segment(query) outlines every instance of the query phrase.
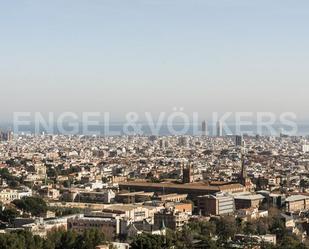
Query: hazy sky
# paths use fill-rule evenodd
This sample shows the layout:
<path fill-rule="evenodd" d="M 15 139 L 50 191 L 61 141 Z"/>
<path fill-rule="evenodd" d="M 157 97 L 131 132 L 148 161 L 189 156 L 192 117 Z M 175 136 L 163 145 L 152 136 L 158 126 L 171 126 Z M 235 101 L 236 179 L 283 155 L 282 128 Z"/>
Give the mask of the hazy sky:
<path fill-rule="evenodd" d="M 308 110 L 309 76 L 309 1 L 305 0 L 149 0 L 24 0 L 0 0 L 0 121 L 10 119 L 13 111 L 50 112 L 73 111 L 92 111 L 111 112 L 113 117 L 120 118 L 128 111 L 150 111 L 155 114 L 161 111 L 170 112 L 175 107 L 183 107 L 186 112 L 198 111 L 206 117 L 213 111 L 272 111 L 278 113 L 286 111 L 295 111 L 300 119 L 307 119 Z"/>

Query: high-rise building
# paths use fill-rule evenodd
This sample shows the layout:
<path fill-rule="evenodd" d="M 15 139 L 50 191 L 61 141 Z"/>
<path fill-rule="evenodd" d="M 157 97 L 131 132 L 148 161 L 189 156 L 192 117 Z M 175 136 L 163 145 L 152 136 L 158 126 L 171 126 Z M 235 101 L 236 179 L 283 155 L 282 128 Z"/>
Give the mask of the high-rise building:
<path fill-rule="evenodd" d="M 240 135 L 236 135 L 234 139 L 235 139 L 235 146 L 240 147 L 240 146 L 244 146 L 244 144 L 243 137 Z"/>
<path fill-rule="evenodd" d="M 14 136 L 14 133 L 12 131 L 8 131 L 7 135 L 8 133 L 7 138 L 8 136 L 8 141 L 9 141 L 13 140 Z"/>
<path fill-rule="evenodd" d="M 167 141 L 165 138 L 163 138 L 159 140 L 159 144 L 161 149 L 166 149 L 169 145 L 168 139 Z"/>
<path fill-rule="evenodd" d="M 218 120 L 216 128 L 217 134 L 216 132 L 217 137 L 222 137 L 223 135 L 223 130 L 222 123 L 223 122 L 219 121 Z"/>
<path fill-rule="evenodd" d="M 0 141 L 10 141 L 13 139 L 13 135 L 14 136 L 12 131 L 2 132 L 0 129 Z"/>
<path fill-rule="evenodd" d="M 302 144 L 302 149 L 303 153 L 305 153 L 309 152 L 309 145 L 308 144 L 304 144 L 303 146 Z"/>
<path fill-rule="evenodd" d="M 208 135 L 208 131 L 207 122 L 204 120 L 202 123 L 202 134 L 203 136 L 207 136 Z"/>

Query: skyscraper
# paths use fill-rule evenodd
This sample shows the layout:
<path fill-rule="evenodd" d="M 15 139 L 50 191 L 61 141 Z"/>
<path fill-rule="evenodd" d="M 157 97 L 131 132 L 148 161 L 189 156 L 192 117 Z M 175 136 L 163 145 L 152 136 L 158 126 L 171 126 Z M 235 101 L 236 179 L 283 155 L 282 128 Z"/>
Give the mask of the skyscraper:
<path fill-rule="evenodd" d="M 0 129 L 0 141 L 10 141 L 13 139 L 13 135 L 14 136 L 12 131 L 10 131 L 2 132 Z"/>
<path fill-rule="evenodd" d="M 243 137 L 240 135 L 236 135 L 235 138 L 235 146 L 238 147 L 245 145 L 244 144 Z"/>
<path fill-rule="evenodd" d="M 204 120 L 202 123 L 202 136 L 207 136 L 208 135 L 208 131 L 207 122 Z"/>
<path fill-rule="evenodd" d="M 222 123 L 223 122 L 219 121 L 218 120 L 216 129 L 217 131 L 217 135 L 216 133 L 217 137 L 222 137 L 223 134 L 223 130 Z"/>

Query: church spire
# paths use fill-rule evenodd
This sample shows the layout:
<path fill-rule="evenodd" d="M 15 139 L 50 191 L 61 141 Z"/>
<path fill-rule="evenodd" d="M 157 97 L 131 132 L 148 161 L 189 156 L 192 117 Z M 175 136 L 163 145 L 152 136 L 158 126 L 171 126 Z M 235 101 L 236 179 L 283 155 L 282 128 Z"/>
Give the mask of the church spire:
<path fill-rule="evenodd" d="M 249 177 L 248 178 L 247 169 L 247 161 L 245 156 L 243 154 L 241 158 L 242 162 L 241 171 L 239 177 L 239 183 L 246 187 L 247 190 L 250 190 L 252 187 L 252 183 Z"/>
<path fill-rule="evenodd" d="M 240 177 L 242 180 L 248 177 L 247 173 L 246 164 L 246 160 L 244 156 L 242 154 L 242 165 L 241 170 Z"/>

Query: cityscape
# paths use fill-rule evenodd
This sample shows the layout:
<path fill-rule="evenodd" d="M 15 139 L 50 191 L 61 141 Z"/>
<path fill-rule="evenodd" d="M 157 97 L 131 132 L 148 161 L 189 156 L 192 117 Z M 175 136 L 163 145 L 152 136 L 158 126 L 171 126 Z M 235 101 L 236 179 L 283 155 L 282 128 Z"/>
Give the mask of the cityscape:
<path fill-rule="evenodd" d="M 308 137 L 292 137 L 282 134 L 276 137 L 264 136 L 222 136 L 221 124 L 218 124 L 218 136 L 207 136 L 206 121 L 202 121 L 201 129 L 206 134 L 199 136 L 133 136 L 103 137 L 78 135 L 72 136 L 47 134 L 33 135 L 18 135 L 11 132 L 1 132 L 0 165 L 1 184 L 0 199 L 2 204 L 1 219 L 2 232 L 25 231 L 41 238 L 49 238 L 50 234 L 58 230 L 82 233 L 95 228 L 104 234 L 105 244 L 96 246 L 96 248 L 107 248 L 112 245 L 117 248 L 139 248 L 139 243 L 145 243 L 147 249 L 147 236 L 166 236 L 173 231 L 178 236 L 198 228 L 204 231 L 196 238 L 176 243 L 186 243 L 175 247 L 197 248 L 221 248 L 219 242 L 233 248 L 256 248 L 262 245 L 277 246 L 287 236 L 292 236 L 298 239 L 299 243 L 307 241 L 309 206 L 309 148 Z M 167 242 L 164 238 L 158 248 L 173 248 L 175 242 Z M 221 223 L 228 228 L 224 231 L 218 231 Z"/>
<path fill-rule="evenodd" d="M 0 1 L 0 86 L 0 249 L 309 249 L 309 145 L 308 86 L 309 2 L 300 0 L 251 0 L 130 0 Z"/>

